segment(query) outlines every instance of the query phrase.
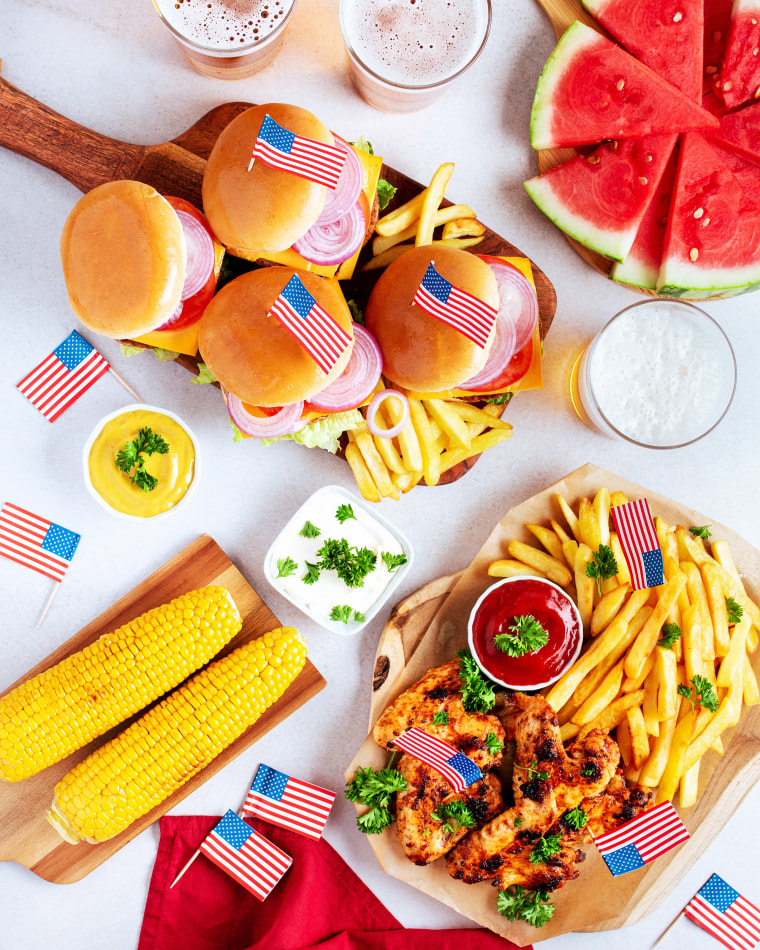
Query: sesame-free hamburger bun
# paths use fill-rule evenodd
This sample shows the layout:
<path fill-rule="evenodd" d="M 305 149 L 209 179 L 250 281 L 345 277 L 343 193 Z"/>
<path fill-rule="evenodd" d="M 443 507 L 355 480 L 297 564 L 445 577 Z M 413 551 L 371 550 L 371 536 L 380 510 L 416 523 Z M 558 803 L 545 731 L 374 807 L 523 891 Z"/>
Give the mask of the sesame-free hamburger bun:
<path fill-rule="evenodd" d="M 224 389 L 251 406 L 274 407 L 309 399 L 339 376 L 349 361 L 352 345 L 347 346 L 330 373 L 326 374 L 279 319 L 268 312 L 296 270 L 289 267 L 273 266 L 250 271 L 229 282 L 215 295 L 200 320 L 199 347 L 202 359 Z M 346 332 L 353 339 L 352 318 L 342 295 L 325 279 L 299 270 L 299 276 L 306 289 Z"/>
<path fill-rule="evenodd" d="M 97 186 L 81 198 L 68 215 L 61 234 L 60 248 L 64 277 L 70 304 L 78 319 L 90 329 L 109 338 L 135 338 L 163 324 L 179 306 L 185 275 L 186 244 L 180 220 L 168 201 L 149 185 L 137 181 L 121 180 Z"/>
<path fill-rule="evenodd" d="M 285 250 L 306 233 L 316 221 L 324 205 L 327 192 L 326 186 L 256 160 L 249 172 L 249 165 L 258 134 L 266 114 L 290 132 L 326 144 L 334 145 L 334 137 L 327 127 L 307 110 L 287 104 L 271 103 L 253 107 L 240 114 L 225 127 L 216 142 L 207 163 L 202 186 L 203 210 L 217 238 L 222 244 L 241 251 L 274 252 Z"/>
<path fill-rule="evenodd" d="M 366 329 L 376 337 L 383 354 L 383 375 L 395 383 L 412 391 L 433 393 L 456 388 L 481 370 L 486 363 L 493 331 L 485 348 L 479 346 L 453 327 L 428 313 L 412 302 L 428 266 L 432 262 L 439 274 L 453 285 L 498 309 L 499 297 L 496 279 L 490 267 L 476 256 L 458 248 L 439 246 L 420 246 L 404 253 L 387 267 L 373 288 L 365 312 Z"/>

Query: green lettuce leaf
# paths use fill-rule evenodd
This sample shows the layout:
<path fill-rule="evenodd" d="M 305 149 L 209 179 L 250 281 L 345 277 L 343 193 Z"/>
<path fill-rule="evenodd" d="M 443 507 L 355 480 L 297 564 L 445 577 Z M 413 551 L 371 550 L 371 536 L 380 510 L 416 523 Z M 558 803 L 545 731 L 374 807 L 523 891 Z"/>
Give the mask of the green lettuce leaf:
<path fill-rule="evenodd" d="M 338 450 L 340 437 L 345 431 L 362 425 L 364 420 L 358 409 L 330 414 L 307 425 L 298 432 L 270 439 L 262 439 L 262 444 L 267 445 L 284 440 L 292 440 L 305 446 L 322 448 L 335 454 Z"/>

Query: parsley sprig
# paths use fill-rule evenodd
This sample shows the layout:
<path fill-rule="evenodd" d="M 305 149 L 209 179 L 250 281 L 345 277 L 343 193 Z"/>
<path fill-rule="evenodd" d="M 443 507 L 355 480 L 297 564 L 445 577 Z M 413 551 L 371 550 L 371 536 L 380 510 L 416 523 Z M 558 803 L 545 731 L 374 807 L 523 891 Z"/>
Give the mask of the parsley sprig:
<path fill-rule="evenodd" d="M 515 622 L 509 626 L 510 633 L 504 632 L 494 635 L 494 644 L 497 649 L 511 657 L 518 657 L 535 652 L 546 645 L 549 638 L 549 634 L 539 621 L 531 615 L 521 615 L 514 618 Z"/>
<path fill-rule="evenodd" d="M 477 665 L 469 649 L 465 648 L 456 653 L 459 660 L 459 673 L 462 690 L 462 702 L 466 712 L 489 712 L 495 704 L 495 685 L 485 677 Z"/>
<path fill-rule="evenodd" d="M 389 572 L 393 572 L 397 568 L 407 563 L 407 558 L 404 553 L 398 554 L 393 554 L 389 552 L 382 552 L 381 558 L 386 567 Z"/>
<path fill-rule="evenodd" d="M 310 538 L 314 538 L 320 535 L 321 531 L 318 527 L 314 525 L 311 521 L 307 520 L 299 533 L 301 537 Z"/>
<path fill-rule="evenodd" d="M 124 445 L 116 455 L 115 464 L 118 469 L 129 476 L 131 482 L 144 491 L 148 492 L 154 490 L 158 483 L 158 479 L 145 469 L 145 456 L 149 456 L 155 453 L 163 455 L 169 453 L 169 445 L 161 435 L 153 432 L 149 427 L 143 427 L 138 430 L 137 437 Z"/>
<path fill-rule="evenodd" d="M 326 539 L 322 546 L 317 552 L 319 559 L 313 567 L 316 572 L 315 576 L 306 583 L 312 583 L 317 580 L 320 572 L 326 570 L 334 570 L 349 588 L 357 588 L 363 586 L 364 581 L 368 574 L 375 569 L 377 562 L 377 554 L 367 547 L 358 548 L 350 545 L 346 539 Z"/>
<path fill-rule="evenodd" d="M 585 810 L 579 805 L 565 813 L 563 817 L 565 823 L 570 827 L 576 830 L 580 830 L 584 828 L 588 820 L 588 816 Z"/>
<path fill-rule="evenodd" d="M 495 755 L 502 751 L 504 747 L 504 744 L 495 733 L 489 732 L 484 739 L 484 743 L 489 753 Z"/>
<path fill-rule="evenodd" d="M 678 686 L 678 694 L 688 699 L 692 706 L 692 714 L 696 716 L 697 706 L 701 706 L 713 713 L 718 709 L 719 701 L 712 684 L 707 678 L 698 674 L 694 674 L 691 685 L 685 684 Z"/>
<path fill-rule="evenodd" d="M 394 819 L 390 807 L 390 802 L 394 793 L 406 790 L 406 781 L 398 770 L 390 766 L 380 770 L 375 770 L 370 767 L 360 767 L 352 780 L 347 783 L 344 794 L 348 800 L 369 806 L 369 811 L 357 817 L 357 825 L 364 834 L 377 834 L 392 824 Z"/>
<path fill-rule="evenodd" d="M 731 596 L 726 599 L 726 605 L 728 616 L 728 623 L 734 625 L 739 624 L 743 616 L 743 607 Z"/>
<path fill-rule="evenodd" d="M 690 533 L 695 536 L 707 540 L 711 536 L 710 525 L 706 525 L 702 526 L 695 526 L 689 528 Z"/>
<path fill-rule="evenodd" d="M 559 832 L 555 834 L 545 835 L 538 839 L 529 856 L 529 861 L 534 864 L 544 863 L 548 863 L 549 859 L 560 851 L 562 846 L 561 841 L 562 836 Z"/>
<path fill-rule="evenodd" d="M 526 766 L 515 764 L 513 768 L 518 768 L 527 771 L 529 780 L 536 779 L 542 781 L 547 781 L 550 777 L 550 773 L 547 771 L 537 769 L 538 761 L 534 760 L 530 765 Z"/>
<path fill-rule="evenodd" d="M 657 645 L 664 648 L 672 649 L 675 643 L 682 635 L 682 631 L 678 624 L 674 622 L 666 622 L 661 629 L 661 638 L 657 641 Z"/>
<path fill-rule="evenodd" d="M 297 569 L 297 564 L 290 556 L 282 558 L 278 558 L 276 563 L 278 571 L 277 577 L 286 577 L 292 575 Z"/>
<path fill-rule="evenodd" d="M 586 566 L 586 576 L 596 580 L 598 592 L 601 597 L 602 589 L 602 585 L 604 581 L 616 575 L 619 571 L 619 567 L 612 548 L 605 544 L 601 544 L 596 552 L 592 553 L 591 559 Z"/>
<path fill-rule="evenodd" d="M 433 715 L 432 722 L 435 725 L 448 725 L 450 721 L 449 713 L 445 710 L 441 710 Z"/>
<path fill-rule="evenodd" d="M 459 799 L 449 802 L 444 802 L 432 813 L 431 818 L 443 823 L 442 829 L 454 835 L 461 828 L 475 828 L 476 820 L 467 804 Z"/>
<path fill-rule="evenodd" d="M 352 619 L 358 622 L 364 622 L 366 618 L 361 612 L 356 610 L 349 605 L 337 605 L 332 608 L 330 615 L 330 620 L 338 622 L 342 622 L 347 624 Z"/>
<path fill-rule="evenodd" d="M 497 895 L 497 912 L 511 921 L 522 919 L 538 929 L 551 919 L 555 910 L 554 905 L 550 902 L 548 892 L 544 891 L 525 890 L 522 886 L 516 885 L 513 889 L 500 891 Z"/>
<path fill-rule="evenodd" d="M 338 506 L 335 515 L 336 519 L 342 524 L 346 521 L 352 519 L 357 519 L 350 504 L 345 503 Z"/>

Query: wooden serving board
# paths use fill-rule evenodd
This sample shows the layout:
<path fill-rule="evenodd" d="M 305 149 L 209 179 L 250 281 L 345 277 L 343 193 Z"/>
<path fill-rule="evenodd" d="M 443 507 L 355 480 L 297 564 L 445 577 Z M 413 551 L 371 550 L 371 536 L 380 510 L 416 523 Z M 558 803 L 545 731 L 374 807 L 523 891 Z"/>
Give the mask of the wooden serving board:
<path fill-rule="evenodd" d="M 57 883 L 71 883 L 85 876 L 188 795 L 321 690 L 326 684 L 321 674 L 307 658 L 305 667 L 278 702 L 267 710 L 261 718 L 210 764 L 159 806 L 132 824 L 126 831 L 110 840 L 99 844 L 80 843 L 72 845 L 64 841 L 47 822 L 45 814 L 52 801 L 54 785 L 67 771 L 119 731 L 118 727 L 67 758 L 36 775 L 16 783 L 0 782 L 0 860 L 15 860 L 46 880 Z M 219 655 L 224 654 L 280 625 L 277 619 L 215 541 L 204 534 L 174 557 L 38 664 L 6 691 L 51 666 L 129 620 L 190 590 L 209 585 L 225 586 L 231 593 L 244 619 L 241 631 Z"/>

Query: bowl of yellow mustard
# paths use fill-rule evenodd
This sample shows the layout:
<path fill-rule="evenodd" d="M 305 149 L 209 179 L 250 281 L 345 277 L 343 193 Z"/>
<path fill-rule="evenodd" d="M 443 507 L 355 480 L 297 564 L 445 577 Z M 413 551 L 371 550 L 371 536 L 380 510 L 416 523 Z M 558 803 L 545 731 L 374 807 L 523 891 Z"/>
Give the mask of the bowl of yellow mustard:
<path fill-rule="evenodd" d="M 94 499 L 105 509 L 118 517 L 143 520 L 166 516 L 187 502 L 197 484 L 199 476 L 199 456 L 197 439 L 185 422 L 172 412 L 154 406 L 138 403 L 117 410 L 99 421 L 86 441 L 83 452 L 83 468 L 86 487 Z"/>

